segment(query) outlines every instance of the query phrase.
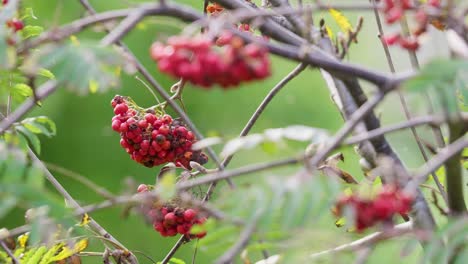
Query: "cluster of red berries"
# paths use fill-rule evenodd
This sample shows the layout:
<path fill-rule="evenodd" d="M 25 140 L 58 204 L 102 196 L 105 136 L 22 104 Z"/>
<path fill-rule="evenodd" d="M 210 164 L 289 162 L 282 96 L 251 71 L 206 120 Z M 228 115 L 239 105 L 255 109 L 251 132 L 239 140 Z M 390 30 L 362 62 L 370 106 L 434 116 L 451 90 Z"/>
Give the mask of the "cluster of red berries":
<path fill-rule="evenodd" d="M 417 24 L 416 28 L 412 31 L 412 35 L 407 37 L 401 35 L 401 33 L 394 33 L 384 37 L 384 41 L 389 45 L 393 45 L 397 44 L 401 47 L 407 50 L 414 51 L 418 49 L 420 45 L 418 37 L 427 31 L 427 29 L 430 23 L 439 28 L 442 25 L 436 24 L 437 20 L 430 20 L 427 11 L 429 8 L 436 9 L 441 9 L 441 0 L 429 0 L 424 4 L 417 4 L 412 0 L 385 0 L 383 7 L 385 18 L 387 24 L 393 24 L 401 20 L 406 10 L 415 9 L 415 20 Z"/>
<path fill-rule="evenodd" d="M 205 164 L 208 160 L 207 156 L 200 151 L 191 151 L 192 144 L 196 141 L 193 132 L 189 131 L 179 120 L 174 120 L 171 116 L 166 114 L 158 116 L 153 109 L 143 109 L 137 106 L 130 98 L 116 95 L 111 102 L 115 115 L 112 119 L 112 129 L 120 133 L 121 137 L 120 144 L 131 156 L 133 160 L 146 166 L 151 167 L 170 162 L 174 162 L 176 166 L 190 169 L 189 161 L 194 161 L 200 164 Z"/>
<path fill-rule="evenodd" d="M 12 18 L 14 19 L 9 20 L 6 22 L 6 26 L 13 29 L 14 33 L 15 32 L 22 30 L 24 27 L 24 23 L 20 20 L 16 18 Z M 4 5 L 8 4 L 8 0 L 2 0 L 2 5 Z"/>
<path fill-rule="evenodd" d="M 193 225 L 202 225 L 206 220 L 206 218 L 201 216 L 196 210 L 189 208 L 184 208 L 176 207 L 170 204 L 166 204 L 164 205 L 157 205 L 150 208 L 144 208 L 144 212 L 145 214 L 153 224 L 153 228 L 160 233 L 163 237 L 174 236 L 178 234 L 184 235 L 188 238 L 202 238 L 207 234 L 204 232 L 193 234 L 190 232 Z M 141 184 L 137 190 L 140 193 L 148 191 L 149 189 L 147 185 Z"/>
<path fill-rule="evenodd" d="M 216 47 L 211 39 L 204 35 L 200 35 L 193 38 L 182 36 L 178 36 L 169 38 L 167 45 L 157 42 L 152 45 L 151 50 L 151 55 L 154 60 L 158 62 L 158 66 L 161 71 L 203 87 L 209 87 L 217 83 L 224 88 L 237 85 L 241 82 L 262 79 L 270 75 L 270 63 L 267 50 L 256 44 L 252 43 L 246 45 L 241 38 L 232 35 L 230 32 L 224 32 L 215 43 L 223 47 Z"/>
<path fill-rule="evenodd" d="M 391 221 L 393 216 L 396 214 L 407 215 L 411 208 L 413 197 L 392 186 L 384 186 L 384 188 L 379 192 L 375 198 L 371 200 L 362 198 L 355 195 L 347 196 L 340 199 L 337 203 L 335 209 L 336 209 L 335 214 L 338 216 L 343 216 L 343 211 L 344 207 L 349 207 L 353 210 L 355 218 L 355 224 L 357 231 L 361 231 L 369 227 L 373 226 L 379 222 L 386 222 Z"/>

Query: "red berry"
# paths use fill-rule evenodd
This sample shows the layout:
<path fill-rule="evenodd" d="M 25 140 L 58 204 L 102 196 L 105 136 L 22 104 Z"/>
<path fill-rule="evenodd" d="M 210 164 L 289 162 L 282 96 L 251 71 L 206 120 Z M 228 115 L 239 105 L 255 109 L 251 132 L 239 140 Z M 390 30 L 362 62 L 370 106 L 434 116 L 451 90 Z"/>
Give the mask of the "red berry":
<path fill-rule="evenodd" d="M 141 120 L 138 122 L 138 126 L 143 129 L 147 128 L 148 124 L 149 123 L 145 120 Z"/>
<path fill-rule="evenodd" d="M 115 131 L 120 132 L 120 130 L 121 122 L 118 120 L 114 120 L 112 123 L 112 129 Z"/>
<path fill-rule="evenodd" d="M 157 119 L 158 118 L 154 115 L 149 113 L 144 116 L 144 117 L 147 122 L 151 124 L 153 124 Z"/>
<path fill-rule="evenodd" d="M 417 39 L 413 38 L 401 38 L 399 42 L 399 43 L 401 47 L 410 51 L 416 51 L 419 47 L 419 43 Z"/>
<path fill-rule="evenodd" d="M 114 113 L 117 115 L 126 113 L 128 109 L 128 106 L 127 105 L 122 103 L 123 104 L 118 104 L 114 109 Z"/>
<path fill-rule="evenodd" d="M 394 7 L 387 12 L 385 17 L 388 24 L 392 24 L 399 20 L 403 16 L 403 12 L 400 8 L 396 7 Z"/>
<path fill-rule="evenodd" d="M 397 34 L 393 34 L 385 36 L 384 37 L 383 39 L 386 44 L 390 46 L 390 45 L 394 45 L 395 44 L 400 40 L 401 36 L 398 32 Z"/>
<path fill-rule="evenodd" d="M 22 21 L 15 18 L 13 18 L 7 22 L 7 26 L 11 28 L 16 32 L 22 30 L 24 27 L 24 23 Z"/>
<path fill-rule="evenodd" d="M 438 8 L 442 7 L 441 6 L 441 1 L 439 0 L 428 0 L 427 3 L 432 6 Z"/>
<path fill-rule="evenodd" d="M 137 189 L 137 192 L 140 193 L 148 191 L 148 189 L 147 185 L 143 184 L 140 184 Z"/>
<path fill-rule="evenodd" d="M 184 213 L 184 215 L 183 216 L 185 221 L 190 222 L 195 218 L 196 214 L 195 210 L 191 209 L 187 209 Z"/>
<path fill-rule="evenodd" d="M 176 222 L 176 217 L 174 213 L 172 212 L 168 213 L 167 213 L 164 218 L 165 222 L 172 224 Z"/>

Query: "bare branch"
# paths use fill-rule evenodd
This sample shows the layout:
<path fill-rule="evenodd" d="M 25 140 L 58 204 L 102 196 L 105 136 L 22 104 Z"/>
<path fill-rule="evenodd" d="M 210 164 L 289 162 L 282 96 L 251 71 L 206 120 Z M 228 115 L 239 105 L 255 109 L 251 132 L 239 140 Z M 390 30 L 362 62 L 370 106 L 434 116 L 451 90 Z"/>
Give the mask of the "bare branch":
<path fill-rule="evenodd" d="M 0 245 L 11 259 L 13 264 L 20 264 L 19 260 L 16 258 L 12 252 L 8 247 L 3 240 L 0 240 Z"/>
<path fill-rule="evenodd" d="M 56 179 L 39 159 L 30 149 L 29 151 L 29 155 L 33 161 L 37 163 L 40 168 L 44 173 L 45 177 L 60 194 L 62 196 L 63 196 L 70 206 L 76 209 L 80 209 L 82 207 L 78 203 L 68 192 Z M 90 218 L 89 227 L 102 236 L 108 239 L 120 248 L 125 250 L 131 253 L 131 251 L 126 248 L 121 242 L 116 239 L 101 226 L 94 220 Z M 138 263 L 136 258 L 133 254 L 129 254 L 128 260 L 132 263 Z"/>
<path fill-rule="evenodd" d="M 301 63 L 279 82 L 273 87 L 260 104 L 255 111 L 247 123 L 244 127 L 239 136 L 240 137 L 246 136 L 254 125 L 267 106 L 280 90 L 290 81 L 301 73 L 307 66 Z M 229 163 L 233 156 L 234 155 L 230 155 L 223 160 L 223 166 L 226 167 Z"/>
<path fill-rule="evenodd" d="M 433 157 L 417 171 L 414 175 L 413 180 L 409 183 L 407 187 L 409 190 L 413 190 L 417 186 L 422 183 L 426 181 L 428 176 L 435 171 L 452 157 L 464 149 L 468 147 L 468 140 L 466 135 L 465 135 L 443 149 L 439 151 L 439 153 Z"/>
<path fill-rule="evenodd" d="M 55 164 L 43 161 L 42 161 L 49 169 L 57 172 L 65 176 L 73 179 L 81 183 L 87 187 L 103 197 L 108 199 L 112 199 L 114 196 L 112 193 L 105 188 L 96 184 L 90 180 L 86 177 L 80 174 L 60 166 Z"/>
<path fill-rule="evenodd" d="M 339 252 L 350 251 L 355 251 L 372 245 L 382 240 L 388 239 L 394 237 L 398 237 L 402 235 L 413 231 L 412 222 L 407 222 L 400 224 L 389 230 L 373 233 L 360 239 L 354 241 L 350 243 L 339 246 L 332 249 L 327 250 L 309 255 L 310 259 L 316 259 L 325 255 L 334 254 Z"/>
<path fill-rule="evenodd" d="M 429 115 L 427 116 L 414 117 L 406 121 L 396 124 L 376 129 L 354 136 L 344 141 L 344 143 L 350 145 L 375 138 L 386 134 L 404 129 L 424 125 L 440 125 L 447 122 L 447 118 L 444 116 Z M 468 123 L 468 114 L 464 114 L 464 121 Z"/>
<path fill-rule="evenodd" d="M 310 258 L 314 260 L 328 255 L 342 252 L 346 252 L 355 251 L 372 245 L 380 241 L 399 236 L 412 232 L 412 222 L 407 222 L 395 226 L 392 229 L 381 232 L 376 232 L 362 238 L 346 244 L 327 250 L 309 255 Z M 279 255 L 273 255 L 267 259 L 256 262 L 255 264 L 279 263 L 278 260 L 282 257 Z"/>
<path fill-rule="evenodd" d="M 257 212 L 257 213 L 254 217 L 248 224 L 242 232 L 239 237 L 238 241 L 215 262 L 217 264 L 228 264 L 232 263 L 236 255 L 240 253 L 248 244 L 254 232 L 261 215 L 261 212 Z"/>

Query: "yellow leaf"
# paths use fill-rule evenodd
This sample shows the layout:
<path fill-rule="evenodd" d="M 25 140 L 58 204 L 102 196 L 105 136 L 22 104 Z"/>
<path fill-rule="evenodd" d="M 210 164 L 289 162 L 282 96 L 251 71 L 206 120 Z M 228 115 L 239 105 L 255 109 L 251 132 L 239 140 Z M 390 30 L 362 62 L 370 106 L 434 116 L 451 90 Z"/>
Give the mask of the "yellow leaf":
<path fill-rule="evenodd" d="M 93 94 L 97 92 L 99 87 L 98 81 L 97 83 L 95 80 L 90 80 L 89 83 L 89 90 L 91 94 Z"/>
<path fill-rule="evenodd" d="M 39 264 L 48 264 L 53 261 L 50 260 L 56 255 L 56 253 L 60 251 L 64 245 L 65 244 L 61 242 L 56 244 L 47 251 L 43 256 Z"/>
<path fill-rule="evenodd" d="M 90 221 L 91 217 L 90 219 L 89 215 L 85 213 L 82 217 L 82 218 L 79 224 L 77 225 L 79 226 L 83 226 L 87 225 Z"/>
<path fill-rule="evenodd" d="M 50 262 L 62 260 L 67 258 L 74 254 L 72 250 L 69 248 L 65 246 L 64 246 L 60 252 L 60 253 L 55 256 L 54 257 L 50 259 Z"/>
<path fill-rule="evenodd" d="M 343 193 L 348 196 L 351 196 L 353 193 L 352 189 L 349 187 L 345 189 L 344 189 Z"/>
<path fill-rule="evenodd" d="M 340 218 L 335 221 L 335 226 L 337 227 L 341 227 L 345 225 L 346 223 L 346 219 L 343 217 Z"/>
<path fill-rule="evenodd" d="M 328 37 L 332 40 L 333 40 L 334 36 L 333 32 L 330 27 L 329 28 L 326 24 L 325 27 Z"/>
<path fill-rule="evenodd" d="M 345 33 L 352 32 L 353 30 L 353 28 L 350 23 L 348 19 L 341 13 L 335 9 L 329 9 L 329 12 L 342 31 Z"/>
<path fill-rule="evenodd" d="M 81 240 L 75 244 L 73 251 L 74 253 L 75 254 L 80 252 L 87 248 L 88 244 L 88 240 L 87 239 L 83 239 Z"/>
<path fill-rule="evenodd" d="M 148 27 L 147 26 L 145 23 L 141 22 L 137 24 L 136 27 L 138 30 L 144 30 Z"/>
<path fill-rule="evenodd" d="M 54 261 L 62 260 L 71 256 L 82 251 L 87 248 L 88 244 L 88 240 L 87 239 L 83 239 L 79 241 L 74 245 L 73 249 L 71 249 L 65 246 L 63 247 L 61 252 L 57 255 L 50 259 L 51 262 Z"/>
<path fill-rule="evenodd" d="M 26 233 L 18 237 L 18 242 L 21 248 L 25 248 L 28 240 L 29 238 L 29 232 Z"/>
<path fill-rule="evenodd" d="M 71 41 L 73 45 L 78 46 L 80 45 L 80 43 L 78 39 L 75 35 L 71 35 L 70 37 L 70 41 Z"/>
<path fill-rule="evenodd" d="M 119 66 L 120 67 L 116 67 L 115 70 L 115 75 L 118 77 L 120 77 L 122 68 Z"/>

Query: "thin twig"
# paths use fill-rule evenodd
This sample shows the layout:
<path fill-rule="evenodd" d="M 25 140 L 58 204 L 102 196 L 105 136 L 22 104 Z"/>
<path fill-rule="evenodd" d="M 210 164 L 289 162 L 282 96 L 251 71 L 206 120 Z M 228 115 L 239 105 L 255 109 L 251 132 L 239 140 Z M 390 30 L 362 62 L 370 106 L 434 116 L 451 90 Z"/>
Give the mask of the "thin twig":
<path fill-rule="evenodd" d="M 429 175 L 434 172 L 448 160 L 453 156 L 464 149 L 468 147 L 468 139 L 466 135 L 458 139 L 451 144 L 446 146 L 444 149 L 440 150 L 438 154 L 434 156 L 417 171 L 414 175 L 413 179 L 408 186 L 408 189 L 411 190 L 415 188 L 420 184 L 426 181 Z"/>
<path fill-rule="evenodd" d="M 398 237 L 402 235 L 413 231 L 412 222 L 407 222 L 400 224 L 391 229 L 386 231 L 378 232 L 371 234 L 362 238 L 346 244 L 327 250 L 309 255 L 310 259 L 316 259 L 323 256 L 340 252 L 349 251 L 354 251 L 363 248 L 367 247 L 376 243 L 379 241 L 387 239 L 394 237 Z"/>
<path fill-rule="evenodd" d="M 378 137 L 393 132 L 408 128 L 424 125 L 428 125 L 432 126 L 436 125 L 440 125 L 448 121 L 447 120 L 446 116 L 431 115 L 426 116 L 414 117 L 406 121 L 396 124 L 376 129 L 354 136 L 344 141 L 345 144 L 350 145 L 358 143 Z M 468 123 L 468 116 L 466 113 L 463 119 Z"/>
<path fill-rule="evenodd" d="M 81 183 L 98 194 L 105 198 L 110 199 L 114 198 L 114 195 L 109 191 L 105 188 L 96 184 L 88 179 L 88 178 L 78 173 L 52 163 L 43 161 L 43 162 L 49 169 L 57 172 L 65 176 L 73 179 Z"/>
<path fill-rule="evenodd" d="M 254 217 L 244 229 L 240 234 L 239 238 L 235 244 L 218 259 L 215 263 L 218 264 L 228 264 L 232 263 L 236 255 L 238 254 L 248 245 L 249 241 L 253 234 L 256 228 L 258 220 L 259 220 L 261 215 L 262 215 L 261 211 L 257 211 L 256 215 Z"/>
<path fill-rule="evenodd" d="M 13 264 L 20 264 L 19 260 L 16 258 L 12 252 L 8 247 L 3 240 L 0 240 L 0 244 L 1 246 L 7 254 L 11 259 Z"/>
<path fill-rule="evenodd" d="M 65 198 L 69 205 L 76 209 L 80 209 L 82 207 L 78 203 L 68 192 L 56 179 L 39 159 L 30 149 L 28 152 L 33 162 L 36 162 L 43 172 L 46 178 L 63 197 Z M 121 242 L 116 239 L 101 226 L 94 220 L 90 218 L 89 226 L 91 229 L 98 233 L 102 236 L 108 239 L 113 243 L 118 246 L 122 249 L 127 251 L 131 254 L 127 259 L 132 263 L 139 263 L 135 257 Z"/>

